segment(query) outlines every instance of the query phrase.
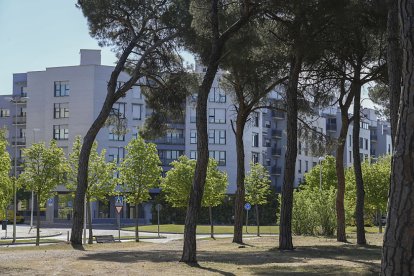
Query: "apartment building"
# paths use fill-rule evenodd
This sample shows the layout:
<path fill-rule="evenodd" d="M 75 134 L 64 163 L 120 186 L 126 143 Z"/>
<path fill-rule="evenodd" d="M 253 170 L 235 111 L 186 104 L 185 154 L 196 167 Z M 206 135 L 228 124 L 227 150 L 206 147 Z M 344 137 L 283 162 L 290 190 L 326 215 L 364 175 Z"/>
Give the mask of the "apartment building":
<path fill-rule="evenodd" d="M 13 161 L 16 157 L 16 173 L 21 171 L 21 149 L 36 142 L 56 140 L 59 146 L 68 154 L 77 135 L 84 136 L 101 109 L 106 95 L 107 82 L 114 67 L 101 65 L 100 50 L 80 50 L 80 65 L 48 68 L 44 70 L 13 75 L 13 92 L 11 96 L 0 96 L 0 126 L 8 128 L 9 148 Z M 252 113 L 244 131 L 245 159 L 246 172 L 250 170 L 250 162 L 259 162 L 268 168 L 271 178 L 271 184 L 276 191 L 280 192 L 283 183 L 284 159 L 286 148 L 286 114 L 279 110 L 262 109 Z M 236 112 L 231 96 L 220 87 L 221 72 L 219 72 L 212 86 L 208 100 L 208 131 L 209 155 L 218 161 L 219 168 L 228 174 L 228 193 L 233 194 L 236 189 L 236 146 L 232 125 L 235 120 Z M 113 106 L 114 110 L 126 118 L 128 131 L 127 135 L 116 135 L 107 127 L 103 128 L 97 136 L 98 150 L 106 149 L 107 159 L 119 162 L 126 154 L 125 145 L 136 136 L 146 117 L 153 111 L 146 107 L 145 100 L 137 85 Z M 180 122 L 171 123 L 166 135 L 155 140 L 165 173 L 171 168 L 170 163 L 184 154 L 193 159 L 197 159 L 196 106 L 196 94 L 186 99 L 185 118 Z M 378 120 L 373 110 L 364 110 L 365 114 L 361 123 L 360 147 L 362 158 L 376 157 L 392 151 L 389 123 Z M 57 195 L 48 201 L 44 216 L 48 221 L 71 220 L 73 195 L 62 185 L 57 188 Z M 337 138 L 340 128 L 340 114 L 337 108 L 330 108 L 322 111 L 319 117 L 309 118 L 310 127 L 319 132 Z M 317 164 L 321 156 L 315 156 L 307 142 L 300 140 L 298 144 L 298 154 L 295 173 L 295 187 L 304 180 L 304 174 Z M 93 202 L 92 207 L 92 218 L 94 222 L 113 222 L 115 218 L 114 198 L 109 196 L 106 202 Z M 143 204 L 140 208 L 140 219 L 144 224 L 151 221 L 151 204 Z M 346 152 L 351 155 L 345 157 L 346 166 L 352 165 L 352 127 L 347 137 Z M 134 215 L 134 207 L 125 202 L 121 217 L 124 222 L 131 220 Z M 269 96 L 269 102 L 284 109 L 278 88 Z M 21 200 L 18 208 L 28 215 L 30 211 L 30 200 Z M 201 75 L 205 72 L 205 68 L 197 63 L 195 72 Z M 123 72 L 118 81 L 127 81 L 128 75 Z M 157 194 L 160 189 L 154 189 L 152 193 Z"/>

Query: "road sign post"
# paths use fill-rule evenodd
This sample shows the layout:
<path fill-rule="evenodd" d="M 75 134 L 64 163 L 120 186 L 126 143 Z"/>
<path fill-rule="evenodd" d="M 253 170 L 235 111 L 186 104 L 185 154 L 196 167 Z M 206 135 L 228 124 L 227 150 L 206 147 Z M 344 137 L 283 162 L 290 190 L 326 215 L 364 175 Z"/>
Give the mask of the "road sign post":
<path fill-rule="evenodd" d="M 244 207 L 246 211 L 246 232 L 248 235 L 248 215 L 249 211 L 251 208 L 251 204 L 249 203 L 245 203 Z"/>
<path fill-rule="evenodd" d="M 120 229 L 120 219 L 121 213 L 123 206 L 123 197 L 121 196 L 117 196 L 115 202 L 115 207 L 117 214 L 118 233 L 118 239 L 120 243 L 120 236 L 121 238 Z"/>
<path fill-rule="evenodd" d="M 162 209 L 162 205 L 161 204 L 157 204 L 156 207 L 157 212 L 158 224 L 158 237 L 160 237 L 160 210 Z"/>

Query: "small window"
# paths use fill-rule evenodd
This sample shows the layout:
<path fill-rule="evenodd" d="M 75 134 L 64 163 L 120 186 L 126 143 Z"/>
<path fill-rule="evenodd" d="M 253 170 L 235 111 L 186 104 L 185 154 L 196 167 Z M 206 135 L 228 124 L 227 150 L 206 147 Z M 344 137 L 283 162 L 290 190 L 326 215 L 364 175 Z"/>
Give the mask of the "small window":
<path fill-rule="evenodd" d="M 54 106 L 54 119 L 64 118 L 68 118 L 69 116 L 69 112 L 68 103 L 55 103 Z"/>
<path fill-rule="evenodd" d="M 197 131 L 195 130 L 190 130 L 190 144 L 197 144 Z"/>
<path fill-rule="evenodd" d="M 54 84 L 54 96 L 56 97 L 60 97 L 69 96 L 70 90 L 69 86 L 69 82 L 67 81 L 55 81 Z"/>
<path fill-rule="evenodd" d="M 132 104 L 132 114 L 133 120 L 141 120 L 142 118 L 142 105 L 140 104 Z"/>
<path fill-rule="evenodd" d="M 68 125 L 54 125 L 53 128 L 53 139 L 58 140 L 68 140 Z"/>
<path fill-rule="evenodd" d="M 252 152 L 252 162 L 254 163 L 258 163 L 259 161 L 259 153 L 255 152 Z"/>
<path fill-rule="evenodd" d="M 252 133 L 252 147 L 258 147 L 259 145 L 259 134 L 257 133 Z"/>

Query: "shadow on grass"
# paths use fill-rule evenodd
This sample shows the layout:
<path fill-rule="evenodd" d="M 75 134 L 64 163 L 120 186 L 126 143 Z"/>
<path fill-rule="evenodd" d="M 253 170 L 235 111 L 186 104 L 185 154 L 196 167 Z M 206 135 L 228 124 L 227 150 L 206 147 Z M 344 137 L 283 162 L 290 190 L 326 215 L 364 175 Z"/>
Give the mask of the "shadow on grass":
<path fill-rule="evenodd" d="M 187 263 L 186 265 L 190 266 L 188 267 L 197 268 L 203 270 L 204 270 L 216 273 L 226 276 L 235 276 L 235 274 L 233 273 L 227 272 L 217 269 L 212 268 L 204 267 L 197 263 Z"/>

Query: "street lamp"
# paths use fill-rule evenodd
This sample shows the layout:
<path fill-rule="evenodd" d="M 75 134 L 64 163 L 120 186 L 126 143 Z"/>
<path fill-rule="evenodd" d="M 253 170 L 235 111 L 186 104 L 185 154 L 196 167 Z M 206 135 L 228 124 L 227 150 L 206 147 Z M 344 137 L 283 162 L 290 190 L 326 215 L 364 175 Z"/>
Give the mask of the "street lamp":
<path fill-rule="evenodd" d="M 325 159 L 324 157 L 319 157 L 318 160 L 319 160 L 320 174 L 320 178 L 319 189 L 321 193 L 322 190 L 322 161 L 326 160 Z"/>
<path fill-rule="evenodd" d="M 17 175 L 17 107 L 18 103 L 21 103 L 23 99 L 24 100 L 28 99 L 28 97 L 18 96 L 14 96 L 10 97 L 5 98 L 15 105 L 15 112 L 14 117 L 16 118 L 15 127 L 14 148 L 14 171 L 13 192 L 13 236 L 12 243 L 16 243 L 16 223 L 17 201 L 16 185 Z"/>
<path fill-rule="evenodd" d="M 30 227 L 29 234 L 31 230 L 32 230 L 33 226 L 33 221 L 34 205 L 34 192 L 32 189 L 31 194 L 31 212 L 30 223 Z M 41 130 L 38 128 L 34 128 L 33 131 L 33 144 L 37 143 L 36 142 L 36 132 L 38 132 Z"/>

